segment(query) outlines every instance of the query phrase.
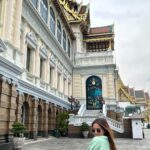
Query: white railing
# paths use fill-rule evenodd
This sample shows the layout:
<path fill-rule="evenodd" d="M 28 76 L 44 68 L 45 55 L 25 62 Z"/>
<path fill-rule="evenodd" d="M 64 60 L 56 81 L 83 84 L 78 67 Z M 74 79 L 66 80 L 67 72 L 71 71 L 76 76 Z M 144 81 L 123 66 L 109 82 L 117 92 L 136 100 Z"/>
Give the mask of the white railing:
<path fill-rule="evenodd" d="M 101 51 L 103 52 L 98 53 L 100 52 L 94 52 L 96 53 L 90 52 L 92 53 L 88 52 L 90 53 L 80 53 L 78 52 L 75 54 L 76 58 L 90 57 L 104 57 L 113 56 L 114 54 L 114 52 L 112 51 Z"/>
<path fill-rule="evenodd" d="M 102 117 L 106 119 L 111 128 L 112 129 L 120 133 L 123 133 L 124 131 L 124 127 L 122 122 L 119 122 L 108 117 L 104 116 L 104 115 L 102 112 L 101 114 L 99 110 L 86 110 L 86 104 L 84 104 L 86 103 L 82 104 L 78 112 L 78 115 L 70 114 L 69 121 L 69 123 L 70 125 L 79 126 L 83 123 L 81 122 L 85 122 L 89 124 L 90 125 L 91 125 L 93 121 L 97 118 L 101 118 Z"/>
<path fill-rule="evenodd" d="M 75 126 L 79 126 L 83 123 L 81 122 L 85 122 L 89 124 L 90 126 L 91 124 L 96 118 L 95 116 L 83 116 L 71 114 L 70 113 L 69 124 L 71 124 Z"/>
<path fill-rule="evenodd" d="M 82 104 L 78 112 L 78 115 L 82 116 L 83 114 L 86 109 L 86 104 Z"/>
<path fill-rule="evenodd" d="M 106 51 L 108 52 L 94 53 L 76 53 L 75 56 L 76 60 L 76 64 L 74 65 L 79 66 L 87 66 L 91 65 L 89 66 L 96 65 L 102 65 L 109 64 L 107 65 L 112 64 L 116 63 L 114 62 L 113 51 Z"/>
<path fill-rule="evenodd" d="M 90 126 L 92 122 L 97 118 L 99 118 L 104 117 L 107 121 L 109 125 L 111 128 L 112 129 L 117 132 L 122 133 L 124 132 L 124 127 L 122 122 L 119 122 L 110 118 L 103 116 L 82 116 L 78 115 L 70 114 L 69 123 L 70 125 L 79 126 L 83 123 L 81 122 L 85 122 L 89 124 Z"/>
<path fill-rule="evenodd" d="M 106 117 L 105 117 L 108 123 L 111 128 L 112 129 L 120 133 L 123 133 L 124 131 L 124 127 L 123 122 L 119 122 L 110 118 Z"/>

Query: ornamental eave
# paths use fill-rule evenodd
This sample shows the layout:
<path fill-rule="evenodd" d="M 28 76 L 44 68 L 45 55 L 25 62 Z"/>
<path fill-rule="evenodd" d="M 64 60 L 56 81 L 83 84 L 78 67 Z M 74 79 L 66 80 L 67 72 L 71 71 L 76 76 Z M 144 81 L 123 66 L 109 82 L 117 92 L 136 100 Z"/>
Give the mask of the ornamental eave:
<path fill-rule="evenodd" d="M 87 42 L 92 42 L 103 41 L 112 40 L 114 38 L 110 37 L 108 38 L 97 38 L 85 39 L 82 41 Z"/>
<path fill-rule="evenodd" d="M 64 11 L 63 11 L 61 6 L 58 0 L 53 0 L 54 5 L 59 13 L 60 11 L 62 12 L 58 14 L 60 14 L 60 16 L 62 19 L 62 20 L 65 24 L 69 34 L 70 34 L 70 35 L 72 39 L 73 40 L 77 39 L 76 38 L 71 27 L 65 14 L 64 15 Z"/>
<path fill-rule="evenodd" d="M 7 78 L 12 78 L 16 80 L 17 80 L 17 77 L 21 75 L 23 73 L 23 69 L 22 69 L 16 65 L 12 63 L 6 59 L 1 56 L 0 57 L 0 74 L 4 74 L 2 75 L 9 77 Z"/>

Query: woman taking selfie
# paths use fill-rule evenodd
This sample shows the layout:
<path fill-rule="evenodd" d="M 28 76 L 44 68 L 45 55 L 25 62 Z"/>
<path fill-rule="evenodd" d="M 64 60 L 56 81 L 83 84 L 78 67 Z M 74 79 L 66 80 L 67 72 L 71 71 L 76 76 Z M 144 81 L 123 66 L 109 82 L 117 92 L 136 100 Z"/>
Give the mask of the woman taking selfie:
<path fill-rule="evenodd" d="M 90 143 L 88 149 L 89 150 L 116 150 L 116 148 L 113 137 L 112 131 L 109 126 L 106 120 L 107 119 L 101 118 L 97 119 L 92 123 L 92 132 L 94 136 L 94 137 Z"/>

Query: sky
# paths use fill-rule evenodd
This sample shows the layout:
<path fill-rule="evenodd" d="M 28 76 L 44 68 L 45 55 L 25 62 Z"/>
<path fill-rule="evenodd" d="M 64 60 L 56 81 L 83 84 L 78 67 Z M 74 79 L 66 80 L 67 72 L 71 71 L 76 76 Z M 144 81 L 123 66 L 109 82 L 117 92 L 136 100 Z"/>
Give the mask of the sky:
<path fill-rule="evenodd" d="M 94 0 L 83 0 L 83 5 L 90 2 L 91 27 L 96 27 L 114 24 L 115 38 L 115 49 L 116 63 L 118 67 L 121 78 L 124 84 L 128 86 L 137 90 L 143 90 L 146 92 L 150 92 L 150 35 L 150 0 Z M 82 0 L 77 0 L 77 2 L 81 2 Z"/>

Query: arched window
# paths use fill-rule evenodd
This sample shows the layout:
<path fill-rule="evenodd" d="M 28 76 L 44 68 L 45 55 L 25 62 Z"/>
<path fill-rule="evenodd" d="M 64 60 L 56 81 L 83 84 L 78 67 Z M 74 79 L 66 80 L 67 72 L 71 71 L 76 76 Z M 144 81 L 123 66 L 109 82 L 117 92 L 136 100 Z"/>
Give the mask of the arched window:
<path fill-rule="evenodd" d="M 68 38 L 68 55 L 70 58 L 70 40 Z"/>
<path fill-rule="evenodd" d="M 32 4 L 36 7 L 34 8 L 37 8 L 38 2 L 38 0 L 31 0 Z"/>
<path fill-rule="evenodd" d="M 64 30 L 63 31 L 63 47 L 66 52 L 66 34 Z"/>
<path fill-rule="evenodd" d="M 48 111 L 48 132 L 51 133 L 51 125 L 52 113 L 51 108 L 49 108 Z"/>
<path fill-rule="evenodd" d="M 58 19 L 57 21 L 57 38 L 60 44 L 61 42 L 61 38 L 62 32 L 61 25 Z"/>
<path fill-rule="evenodd" d="M 101 101 L 103 101 L 102 96 L 102 82 L 100 78 L 96 76 L 92 76 L 88 78 L 86 82 L 86 103 L 87 109 L 102 109 L 103 102 Z"/>
<path fill-rule="evenodd" d="M 47 0 L 41 0 L 40 3 L 40 13 L 45 22 L 47 22 L 48 10 L 48 5 Z"/>
<path fill-rule="evenodd" d="M 28 125 L 29 121 L 29 106 L 27 102 L 24 102 L 22 106 L 21 120 L 21 121 L 24 125 Z"/>
<path fill-rule="evenodd" d="M 42 124 L 42 108 L 39 104 L 38 106 L 37 113 L 37 121 L 38 125 L 37 123 L 38 136 L 41 136 Z"/>
<path fill-rule="evenodd" d="M 52 8 L 50 8 L 50 28 L 53 34 L 55 35 L 55 16 L 54 12 Z"/>

